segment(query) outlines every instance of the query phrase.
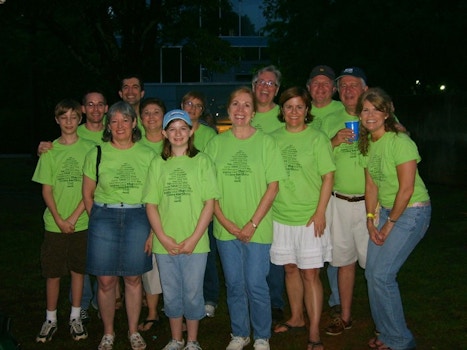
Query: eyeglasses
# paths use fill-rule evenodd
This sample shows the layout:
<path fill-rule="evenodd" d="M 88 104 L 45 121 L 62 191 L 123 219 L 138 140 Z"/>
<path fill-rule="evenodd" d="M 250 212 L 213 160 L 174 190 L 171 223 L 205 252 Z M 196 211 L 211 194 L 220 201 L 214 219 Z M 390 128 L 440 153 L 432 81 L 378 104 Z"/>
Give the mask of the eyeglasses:
<path fill-rule="evenodd" d="M 187 107 L 194 108 L 199 110 L 203 110 L 204 109 L 203 105 L 199 104 L 195 104 L 191 101 L 187 101 L 183 103 L 183 105 L 186 109 Z"/>
<path fill-rule="evenodd" d="M 255 85 L 266 87 L 277 87 L 278 85 L 277 83 L 273 81 L 257 80 L 255 83 Z"/>
<path fill-rule="evenodd" d="M 92 109 L 93 108 L 95 107 L 96 108 L 100 109 L 105 107 L 105 104 L 101 102 L 96 103 L 94 102 L 89 102 L 85 104 L 87 105 L 86 106 Z"/>

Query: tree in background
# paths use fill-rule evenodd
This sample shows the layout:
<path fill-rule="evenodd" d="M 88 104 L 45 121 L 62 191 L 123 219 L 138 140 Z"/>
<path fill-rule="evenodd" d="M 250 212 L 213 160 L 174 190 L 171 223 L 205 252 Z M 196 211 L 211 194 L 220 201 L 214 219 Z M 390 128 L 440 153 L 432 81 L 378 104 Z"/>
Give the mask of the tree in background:
<path fill-rule="evenodd" d="M 278 0 L 264 0 L 263 11 L 268 23 L 265 34 L 269 37 L 271 56 L 275 57 L 285 77 L 285 84 L 303 84 L 306 80 L 310 69 L 317 64 L 329 64 L 338 71 L 348 66 L 357 65 L 365 69 L 371 85 L 381 85 L 391 92 L 408 93 L 437 92 L 441 84 L 445 84 L 450 91 L 465 90 L 464 83 L 467 74 L 461 69 L 467 53 L 467 22 L 464 18 L 467 8 L 467 2 L 463 0 L 445 2 L 437 0 L 416 0 L 412 1 L 396 0 L 377 1 L 373 0 L 298 0 L 294 1 Z"/>

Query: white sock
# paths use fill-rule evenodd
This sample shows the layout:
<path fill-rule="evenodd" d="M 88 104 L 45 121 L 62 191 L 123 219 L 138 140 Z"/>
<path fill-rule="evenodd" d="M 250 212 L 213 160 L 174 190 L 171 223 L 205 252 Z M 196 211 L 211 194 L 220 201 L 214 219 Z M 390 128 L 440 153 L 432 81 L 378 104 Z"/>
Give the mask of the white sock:
<path fill-rule="evenodd" d="M 73 307 L 73 306 L 71 307 L 70 320 L 77 319 L 81 318 L 80 317 L 80 315 L 81 307 Z"/>
<path fill-rule="evenodd" d="M 56 309 L 52 311 L 46 310 L 46 320 L 53 322 L 57 322 L 57 311 Z"/>

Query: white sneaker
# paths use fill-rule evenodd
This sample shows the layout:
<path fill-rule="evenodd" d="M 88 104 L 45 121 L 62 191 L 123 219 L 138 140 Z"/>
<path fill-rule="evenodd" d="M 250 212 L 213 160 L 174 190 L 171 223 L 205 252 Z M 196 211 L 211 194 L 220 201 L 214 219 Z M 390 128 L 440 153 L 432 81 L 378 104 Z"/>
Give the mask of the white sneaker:
<path fill-rule="evenodd" d="M 70 333 L 72 337 L 75 341 L 79 341 L 79 340 L 88 338 L 88 335 L 86 327 L 83 324 L 80 318 L 76 319 L 73 319 L 69 321 Z"/>
<path fill-rule="evenodd" d="M 235 336 L 231 335 L 231 339 L 232 338 L 229 344 L 226 349 L 227 350 L 241 350 L 250 343 L 250 338 L 248 337 Z"/>
<path fill-rule="evenodd" d="M 269 344 L 268 339 L 256 339 L 254 343 L 254 349 L 257 350 L 270 350 L 270 348 Z"/>
<path fill-rule="evenodd" d="M 104 334 L 98 347 L 98 350 L 112 350 L 115 336 L 111 334 Z"/>
<path fill-rule="evenodd" d="M 174 339 L 173 339 L 161 350 L 182 350 L 184 347 L 185 343 L 183 339 L 180 341 L 178 341 Z"/>
<path fill-rule="evenodd" d="M 48 320 L 46 320 L 43 324 L 39 333 L 36 338 L 36 342 L 40 342 L 44 343 L 51 340 L 53 336 L 57 330 L 57 322 L 53 322 Z"/>
<path fill-rule="evenodd" d="M 209 304 L 205 304 L 205 312 L 206 316 L 210 318 L 214 318 L 215 316 L 215 309 L 216 309 L 214 305 Z"/>

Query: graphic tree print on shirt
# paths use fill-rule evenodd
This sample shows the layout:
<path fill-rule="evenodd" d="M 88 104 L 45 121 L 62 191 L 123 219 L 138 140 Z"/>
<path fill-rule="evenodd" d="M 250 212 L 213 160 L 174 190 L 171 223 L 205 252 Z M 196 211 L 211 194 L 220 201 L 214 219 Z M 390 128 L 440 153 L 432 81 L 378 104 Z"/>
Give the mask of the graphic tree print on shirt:
<path fill-rule="evenodd" d="M 110 183 L 110 186 L 116 190 L 120 190 L 124 194 L 129 194 L 131 189 L 136 188 L 140 188 L 143 184 L 141 180 L 137 176 L 135 170 L 131 165 L 127 163 L 123 163 L 120 168 L 116 170 L 116 174 Z"/>
<path fill-rule="evenodd" d="M 169 174 L 169 178 L 164 188 L 164 195 L 170 197 L 174 197 L 173 200 L 175 202 L 182 202 L 183 196 L 189 196 L 193 191 L 188 181 L 187 177 L 187 173 L 181 168 L 176 168 Z"/>
<path fill-rule="evenodd" d="M 222 172 L 225 175 L 234 177 L 234 182 L 241 182 L 242 177 L 249 176 L 252 172 L 251 168 L 248 165 L 248 155 L 242 150 L 237 151 L 232 157 L 230 162 L 229 162 L 223 167 Z"/>
<path fill-rule="evenodd" d="M 82 168 L 77 160 L 73 157 L 68 157 L 64 162 L 57 175 L 57 181 L 62 183 L 66 183 L 66 187 L 72 188 L 77 182 L 81 187 L 82 177 L 83 177 Z"/>

